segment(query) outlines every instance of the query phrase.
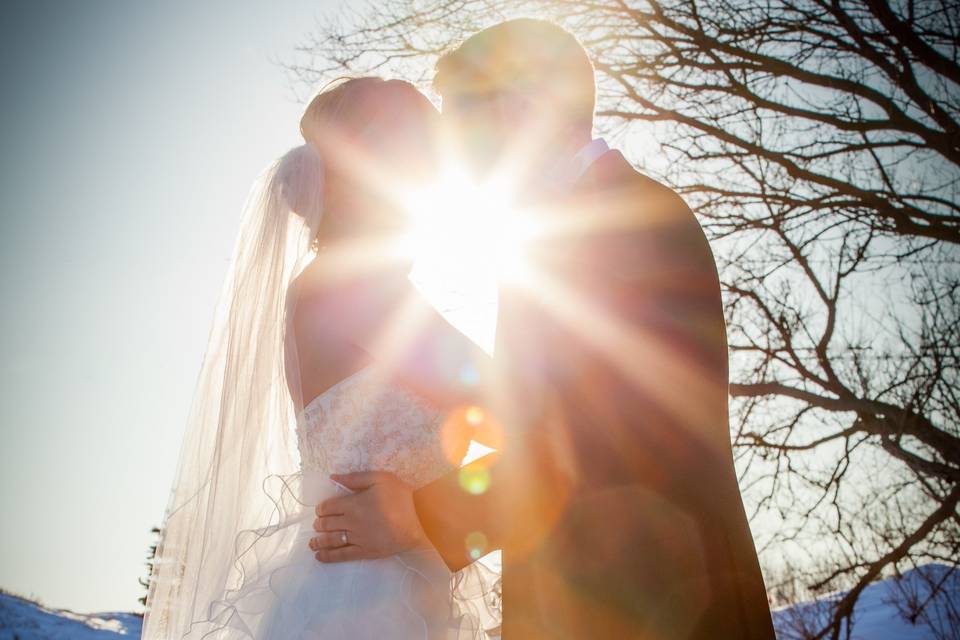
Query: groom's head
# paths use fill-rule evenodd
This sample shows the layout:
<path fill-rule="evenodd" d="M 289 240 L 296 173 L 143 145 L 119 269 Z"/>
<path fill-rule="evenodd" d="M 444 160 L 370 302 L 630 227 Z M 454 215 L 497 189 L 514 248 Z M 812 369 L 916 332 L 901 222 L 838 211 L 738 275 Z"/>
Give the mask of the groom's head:
<path fill-rule="evenodd" d="M 442 97 L 444 119 L 453 129 L 468 155 L 481 168 L 490 167 L 505 152 L 518 152 L 511 145 L 521 145 L 520 152 L 535 164 L 548 155 L 574 150 L 590 141 L 595 103 L 594 71 L 586 52 L 573 35 L 552 23 L 531 19 L 518 19 L 501 23 L 473 35 L 437 62 L 434 87 Z"/>

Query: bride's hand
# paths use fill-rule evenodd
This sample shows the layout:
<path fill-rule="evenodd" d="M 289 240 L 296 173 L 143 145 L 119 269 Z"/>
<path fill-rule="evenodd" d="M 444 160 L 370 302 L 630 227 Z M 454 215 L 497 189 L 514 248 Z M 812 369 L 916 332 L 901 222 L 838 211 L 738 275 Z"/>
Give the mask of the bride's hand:
<path fill-rule="evenodd" d="M 351 494 L 330 498 L 317 506 L 314 528 L 319 534 L 309 542 L 317 560 L 325 563 L 386 557 L 428 544 L 414 508 L 412 488 L 392 473 L 373 471 L 330 476 L 333 480 L 352 490 Z"/>

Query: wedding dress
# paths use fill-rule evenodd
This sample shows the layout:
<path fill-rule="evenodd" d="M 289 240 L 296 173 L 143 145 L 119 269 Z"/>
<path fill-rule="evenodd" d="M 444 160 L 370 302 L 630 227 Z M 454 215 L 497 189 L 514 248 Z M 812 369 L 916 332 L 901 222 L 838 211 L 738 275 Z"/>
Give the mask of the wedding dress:
<path fill-rule="evenodd" d="M 259 640 L 293 640 L 303 638 L 342 639 L 424 639 L 456 637 L 460 621 L 451 602 L 451 574 L 434 548 L 410 551 L 390 558 L 326 564 L 317 561 L 308 546 L 313 531 L 313 505 L 344 490 L 330 482 L 329 474 L 376 469 L 392 472 L 416 488 L 454 469 L 464 451 L 445 453 L 441 440 L 442 414 L 402 387 L 384 382 L 371 366 L 341 381 L 309 403 L 299 415 L 297 430 L 302 472 L 302 513 L 287 525 L 295 529 L 288 547 L 262 566 L 259 574 L 250 578 L 240 591 L 227 601 L 245 622 L 251 636 Z"/>

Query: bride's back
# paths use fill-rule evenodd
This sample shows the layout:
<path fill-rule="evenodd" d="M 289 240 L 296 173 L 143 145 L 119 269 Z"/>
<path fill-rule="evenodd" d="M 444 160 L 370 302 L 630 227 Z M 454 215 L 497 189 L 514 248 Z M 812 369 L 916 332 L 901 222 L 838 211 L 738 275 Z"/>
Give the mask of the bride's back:
<path fill-rule="evenodd" d="M 297 372 L 288 372 L 288 379 L 299 383 L 299 394 L 304 406 L 327 390 L 369 364 L 372 359 L 351 339 L 354 334 L 350 322 L 348 287 L 334 282 L 324 277 L 322 264 L 315 260 L 298 278 L 291 289 L 298 292 L 288 329 L 287 339 L 296 356 Z M 354 290 L 361 286 L 355 283 Z"/>

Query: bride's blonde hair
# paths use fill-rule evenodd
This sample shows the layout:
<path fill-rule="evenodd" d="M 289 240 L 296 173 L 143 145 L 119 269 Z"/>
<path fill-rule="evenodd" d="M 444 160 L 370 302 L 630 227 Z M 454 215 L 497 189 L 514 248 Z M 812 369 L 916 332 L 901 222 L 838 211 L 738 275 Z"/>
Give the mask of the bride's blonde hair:
<path fill-rule="evenodd" d="M 375 116 L 378 111 L 377 106 L 369 104 L 371 90 L 384 84 L 385 80 L 378 77 L 358 77 L 354 78 L 339 78 L 327 84 L 312 98 L 300 120 L 300 131 L 305 142 L 323 157 L 333 160 L 337 153 L 342 153 L 348 144 L 348 140 L 362 131 Z M 314 249 L 318 248 L 321 240 L 322 227 L 313 241 Z M 332 164 L 328 160 L 326 167 L 328 174 Z M 331 216 L 326 216 L 329 225 Z"/>
<path fill-rule="evenodd" d="M 361 138 L 371 125 L 383 117 L 391 117 L 391 105 L 395 105 L 398 98 L 415 96 L 422 101 L 424 108 L 431 108 L 428 101 L 409 82 L 390 80 L 372 77 L 340 78 L 329 83 L 314 96 L 306 108 L 300 121 L 300 132 L 307 145 L 316 151 L 323 162 L 328 185 L 332 173 L 336 173 L 337 158 L 349 154 L 349 148 Z M 313 248 L 317 250 L 329 225 L 334 224 L 335 215 L 325 215 L 320 218 L 320 226 L 313 240 Z M 329 197 L 324 197 L 325 214 L 331 214 L 330 208 L 336 206 Z"/>
<path fill-rule="evenodd" d="M 305 110 L 300 122 L 300 132 L 305 141 L 320 150 L 340 136 L 340 132 L 350 132 L 359 130 L 370 116 L 369 109 L 359 108 L 364 104 L 363 99 L 371 88 L 382 84 L 386 81 L 378 77 L 359 77 L 355 78 L 340 78 L 324 86 L 312 99 Z"/>

